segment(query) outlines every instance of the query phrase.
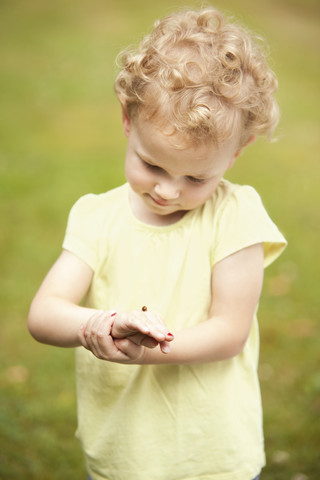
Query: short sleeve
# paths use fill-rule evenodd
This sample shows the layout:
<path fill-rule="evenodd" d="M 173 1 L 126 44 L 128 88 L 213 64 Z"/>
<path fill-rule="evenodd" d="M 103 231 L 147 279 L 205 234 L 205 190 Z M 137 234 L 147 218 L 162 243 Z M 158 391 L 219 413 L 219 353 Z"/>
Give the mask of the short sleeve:
<path fill-rule="evenodd" d="M 97 242 L 99 230 L 99 215 L 97 215 L 97 211 L 98 195 L 89 194 L 82 197 L 75 203 L 70 212 L 67 225 L 65 236 L 63 243 L 63 248 L 71 252 L 76 255 L 84 261 L 94 270 L 95 270 L 97 263 Z"/>
<path fill-rule="evenodd" d="M 226 257 L 242 249 L 258 243 L 263 243 L 265 260 L 264 265 L 266 267 L 272 263 L 282 252 L 287 244 L 286 240 L 269 216 L 263 205 L 259 195 L 251 186 L 237 186 L 226 200 L 221 203 L 215 217 L 214 234 L 215 239 L 212 254 L 212 265 Z"/>

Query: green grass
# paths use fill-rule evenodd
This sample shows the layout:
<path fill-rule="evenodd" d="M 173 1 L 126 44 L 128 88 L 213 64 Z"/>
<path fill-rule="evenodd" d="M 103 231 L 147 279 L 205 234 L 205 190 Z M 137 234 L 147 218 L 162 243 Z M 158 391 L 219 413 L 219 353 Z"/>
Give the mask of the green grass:
<path fill-rule="evenodd" d="M 104 191 L 122 183 L 125 146 L 117 101 L 113 93 L 114 59 L 119 50 L 128 44 L 137 42 L 142 34 L 149 31 L 155 18 L 186 4 L 182 1 L 112 0 L 2 0 L 0 4 L 0 244 L 1 266 L 0 319 L 1 324 L 0 379 L 0 480 L 26 479 L 47 480 L 84 478 L 85 474 L 81 450 L 73 435 L 76 427 L 73 351 L 38 345 L 26 331 L 26 317 L 29 304 L 44 275 L 60 251 L 68 212 L 74 201 L 83 193 Z M 315 480 L 320 478 L 320 418 L 319 292 L 318 230 L 319 226 L 319 79 L 319 2 L 315 0 L 225 0 L 214 3 L 267 38 L 280 85 L 278 96 L 283 118 L 278 131 L 279 141 L 270 145 L 261 139 L 241 157 L 229 176 L 234 181 L 251 184 L 258 189 L 271 215 L 289 240 L 289 247 L 281 258 L 267 270 L 260 310 L 261 340 L 261 364 L 260 373 L 264 404 L 266 445 L 268 464 L 262 476 L 262 480 Z M 201 2 L 187 2 L 196 7 Z"/>

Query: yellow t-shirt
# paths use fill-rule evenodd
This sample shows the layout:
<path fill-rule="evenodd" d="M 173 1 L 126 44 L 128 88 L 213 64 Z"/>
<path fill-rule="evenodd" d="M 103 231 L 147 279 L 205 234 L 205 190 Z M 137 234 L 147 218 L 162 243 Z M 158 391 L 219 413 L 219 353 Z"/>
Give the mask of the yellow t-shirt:
<path fill-rule="evenodd" d="M 88 471 L 94 480 L 252 480 L 265 464 L 261 402 L 257 371 L 259 348 L 258 324 L 255 317 L 250 335 L 243 352 L 230 360 L 200 365 L 121 365 L 100 360 L 84 348 L 77 348 L 78 437 L 83 445 Z M 211 275 L 214 264 L 228 255 L 253 244 L 264 242 L 265 265 L 270 264 L 284 249 L 286 241 L 266 212 L 258 195 L 252 187 L 235 185 L 223 180 L 211 198 L 202 206 L 188 213 L 177 223 L 162 227 L 143 224 L 134 217 L 129 205 L 127 184 L 104 194 L 83 196 L 72 208 L 63 247 L 83 259 L 94 271 L 93 281 L 86 299 L 86 305 L 94 308 L 119 311 L 137 309 L 146 304 L 149 309 L 160 313 L 169 329 L 174 332 L 207 319 L 211 298 Z"/>

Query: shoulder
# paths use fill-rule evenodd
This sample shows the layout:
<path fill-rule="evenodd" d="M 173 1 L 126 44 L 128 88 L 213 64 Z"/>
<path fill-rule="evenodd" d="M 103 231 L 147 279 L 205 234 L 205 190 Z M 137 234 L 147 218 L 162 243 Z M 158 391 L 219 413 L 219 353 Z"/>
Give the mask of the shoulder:
<path fill-rule="evenodd" d="M 259 195 L 253 187 L 246 185 L 237 185 L 223 180 L 216 191 L 212 199 L 214 205 L 215 213 L 213 220 L 214 241 L 215 245 L 214 250 L 214 263 L 231 254 L 255 244 L 263 243 L 265 252 L 265 265 L 271 263 L 282 251 L 286 245 L 286 240 L 268 214 Z"/>
<path fill-rule="evenodd" d="M 121 186 L 107 192 L 106 193 L 96 194 L 89 193 L 79 198 L 75 204 L 73 205 L 69 214 L 67 226 L 67 232 L 75 231 L 79 230 L 93 233 L 94 232 L 100 231 L 110 218 L 119 217 L 120 213 L 123 209 L 124 202 L 127 197 L 127 183 Z"/>
<path fill-rule="evenodd" d="M 127 196 L 127 183 L 121 186 L 104 193 L 98 194 L 89 193 L 80 197 L 72 207 L 70 213 L 69 218 L 85 219 L 90 217 L 91 219 L 95 218 L 97 219 L 109 214 L 114 208 L 121 208 L 121 206 Z"/>
<path fill-rule="evenodd" d="M 203 214 L 211 219 L 216 219 L 224 215 L 233 210 L 245 209 L 249 205 L 261 205 L 262 203 L 259 195 L 254 188 L 248 185 L 243 185 L 235 184 L 223 179 L 219 184 L 215 191 L 205 204 Z"/>
<path fill-rule="evenodd" d="M 222 180 L 219 184 L 217 188 L 212 197 L 212 201 L 213 201 L 217 209 L 226 208 L 230 202 L 234 201 L 241 202 L 246 202 L 248 201 L 261 203 L 261 199 L 258 193 L 252 186 L 248 185 L 243 185 L 235 184 L 227 180 Z"/>
<path fill-rule="evenodd" d="M 80 209 L 84 211 L 93 212 L 103 209 L 107 206 L 115 205 L 123 200 L 127 194 L 127 183 L 116 188 L 111 190 L 104 193 L 97 194 L 89 193 L 84 195 L 78 199 L 71 209 Z"/>
<path fill-rule="evenodd" d="M 73 206 L 70 212 L 63 244 L 63 248 L 70 251 L 83 259 L 94 271 L 98 263 L 98 255 L 100 242 L 106 237 L 106 233 L 110 230 L 109 226 L 114 224 L 114 218 L 121 217 L 122 206 L 127 192 L 126 184 L 102 194 L 88 194 L 81 197 Z"/>
<path fill-rule="evenodd" d="M 266 209 L 258 192 L 251 185 L 244 185 L 234 184 L 224 179 L 220 184 L 216 192 L 216 196 L 213 200 L 215 204 L 216 220 L 218 223 L 224 219 L 228 223 L 236 221 L 237 218 L 242 223 L 244 230 L 248 225 L 258 226 L 259 224 L 264 225 L 267 227 L 273 227 L 274 225 Z"/>

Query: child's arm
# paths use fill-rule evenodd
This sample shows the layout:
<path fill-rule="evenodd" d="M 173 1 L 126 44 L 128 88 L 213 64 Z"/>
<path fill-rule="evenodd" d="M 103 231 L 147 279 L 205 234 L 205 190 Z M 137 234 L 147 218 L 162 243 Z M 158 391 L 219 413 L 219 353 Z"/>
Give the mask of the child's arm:
<path fill-rule="evenodd" d="M 263 283 L 263 262 L 264 256 L 262 244 L 256 244 L 227 257 L 215 265 L 212 276 L 212 304 L 208 320 L 190 328 L 175 333 L 175 339 L 171 346 L 170 354 L 160 356 L 157 350 L 145 350 L 137 363 L 146 364 L 159 364 L 163 363 L 182 364 L 203 363 L 228 359 L 239 354 L 243 349 L 249 334 L 255 311 L 257 307 Z M 124 352 L 132 347 L 126 338 L 115 342 Z"/>
<path fill-rule="evenodd" d="M 64 347 L 72 347 L 79 346 L 78 333 L 80 326 L 87 321 L 94 314 L 95 310 L 82 307 L 78 305 L 88 289 L 93 276 L 93 272 L 89 266 L 74 255 L 69 252 L 64 250 L 46 276 L 32 302 L 28 317 L 28 329 L 35 339 L 43 343 Z"/>
<path fill-rule="evenodd" d="M 167 335 L 168 331 L 161 319 L 154 315 L 147 315 L 143 312 L 129 312 L 117 315 L 117 323 L 111 311 L 107 312 L 83 307 L 78 305 L 90 286 L 93 276 L 93 272 L 89 266 L 78 257 L 64 250 L 45 278 L 31 305 L 28 320 L 28 327 L 34 338 L 43 343 L 64 347 L 74 347 L 83 345 L 100 358 L 99 352 L 103 351 L 105 355 L 103 358 L 113 361 L 125 362 L 129 359 L 115 346 L 113 336 L 121 338 L 130 335 L 133 344 L 132 349 L 134 358 L 140 355 L 143 349 L 142 345 L 152 348 L 159 344 L 163 352 L 168 352 L 168 341 L 172 341 L 172 337 Z"/>

